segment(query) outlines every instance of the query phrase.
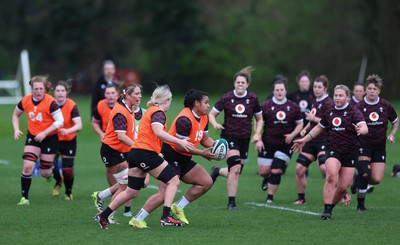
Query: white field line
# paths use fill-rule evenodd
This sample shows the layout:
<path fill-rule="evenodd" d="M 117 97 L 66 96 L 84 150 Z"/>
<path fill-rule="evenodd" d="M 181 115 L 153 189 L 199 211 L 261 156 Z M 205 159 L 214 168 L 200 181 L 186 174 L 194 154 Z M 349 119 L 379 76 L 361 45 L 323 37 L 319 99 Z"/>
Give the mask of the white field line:
<path fill-rule="evenodd" d="M 0 164 L 7 165 L 9 164 L 9 161 L 4 159 L 0 159 Z"/>
<path fill-rule="evenodd" d="M 270 208 L 275 209 L 286 211 L 295 212 L 305 214 L 313 215 L 317 216 L 321 215 L 320 213 L 310 212 L 312 211 L 307 211 L 285 207 L 272 205 L 261 203 L 250 202 L 246 202 L 245 204 L 256 205 L 254 206 Z"/>
<path fill-rule="evenodd" d="M 158 186 L 154 185 L 149 185 L 145 188 L 158 190 L 159 189 Z M 178 192 L 182 192 L 179 188 L 177 191 Z"/>

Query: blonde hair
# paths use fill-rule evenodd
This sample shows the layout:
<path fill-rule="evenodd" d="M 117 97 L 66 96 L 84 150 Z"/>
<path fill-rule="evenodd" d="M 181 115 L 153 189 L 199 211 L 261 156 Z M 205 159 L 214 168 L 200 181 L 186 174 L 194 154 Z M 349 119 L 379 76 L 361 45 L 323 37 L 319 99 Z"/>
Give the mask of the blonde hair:
<path fill-rule="evenodd" d="M 250 84 L 252 80 L 251 75 L 254 70 L 255 70 L 252 66 L 248 66 L 242 69 L 234 75 L 234 79 L 235 81 L 238 76 L 242 76 L 246 78 L 247 82 Z"/>
<path fill-rule="evenodd" d="M 172 98 L 172 94 L 168 85 L 163 85 L 159 86 L 156 86 L 158 87 L 154 90 L 150 99 L 147 103 L 147 106 L 151 106 L 153 105 L 157 106 L 164 103 Z"/>
<path fill-rule="evenodd" d="M 350 96 L 350 91 L 348 87 L 346 85 L 340 84 L 341 85 L 336 85 L 334 89 L 334 91 L 338 89 L 340 89 L 344 91 L 345 91 L 345 93 L 349 98 Z"/>

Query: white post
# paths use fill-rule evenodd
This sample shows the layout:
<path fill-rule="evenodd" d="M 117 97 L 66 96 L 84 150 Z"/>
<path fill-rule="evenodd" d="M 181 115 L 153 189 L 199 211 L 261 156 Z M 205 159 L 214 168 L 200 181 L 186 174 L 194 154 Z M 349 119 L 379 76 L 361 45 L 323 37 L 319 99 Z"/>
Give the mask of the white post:
<path fill-rule="evenodd" d="M 31 78 L 30 70 L 29 55 L 27 50 L 25 48 L 23 51 L 22 49 L 20 56 L 22 77 L 23 81 L 22 80 L 24 87 L 24 94 L 30 94 L 31 92 L 31 88 L 29 84 L 29 82 Z"/>

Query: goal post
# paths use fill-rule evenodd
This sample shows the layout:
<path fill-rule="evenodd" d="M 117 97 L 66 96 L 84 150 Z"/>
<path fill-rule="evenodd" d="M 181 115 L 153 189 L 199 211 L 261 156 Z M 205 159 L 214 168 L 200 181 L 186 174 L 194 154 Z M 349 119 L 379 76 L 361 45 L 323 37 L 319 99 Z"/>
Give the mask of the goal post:
<path fill-rule="evenodd" d="M 0 80 L 0 104 L 11 104 L 18 103 L 22 99 L 23 95 L 29 94 L 31 93 L 31 89 L 29 85 L 29 81 L 31 76 L 30 71 L 29 55 L 27 50 L 22 50 L 20 54 L 20 58 L 19 58 L 17 71 L 14 80 Z"/>

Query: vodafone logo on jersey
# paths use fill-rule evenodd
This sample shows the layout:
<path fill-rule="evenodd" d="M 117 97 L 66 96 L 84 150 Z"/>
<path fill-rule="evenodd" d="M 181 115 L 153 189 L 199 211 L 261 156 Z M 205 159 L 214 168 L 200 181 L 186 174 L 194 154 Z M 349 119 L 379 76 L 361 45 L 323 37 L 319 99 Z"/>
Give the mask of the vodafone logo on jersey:
<path fill-rule="evenodd" d="M 312 108 L 312 110 L 310 112 L 311 115 L 316 115 L 317 110 L 315 109 L 317 108 Z"/>
<path fill-rule="evenodd" d="M 335 117 L 332 121 L 333 126 L 338 127 L 341 125 L 342 121 L 340 117 Z"/>
<path fill-rule="evenodd" d="M 308 107 L 308 102 L 305 100 L 301 100 L 299 103 L 299 107 L 302 109 L 304 109 Z"/>
<path fill-rule="evenodd" d="M 283 111 L 279 111 L 276 113 L 276 117 L 277 119 L 282 121 L 283 120 L 286 118 L 286 113 Z"/>
<path fill-rule="evenodd" d="M 236 112 L 241 114 L 245 112 L 245 106 L 243 104 L 239 104 L 235 106 L 235 110 Z"/>
<path fill-rule="evenodd" d="M 372 112 L 371 114 L 370 112 L 369 119 L 374 122 L 378 120 L 379 118 L 379 114 L 375 112 Z"/>

